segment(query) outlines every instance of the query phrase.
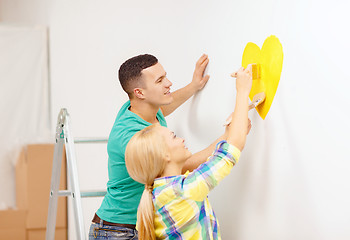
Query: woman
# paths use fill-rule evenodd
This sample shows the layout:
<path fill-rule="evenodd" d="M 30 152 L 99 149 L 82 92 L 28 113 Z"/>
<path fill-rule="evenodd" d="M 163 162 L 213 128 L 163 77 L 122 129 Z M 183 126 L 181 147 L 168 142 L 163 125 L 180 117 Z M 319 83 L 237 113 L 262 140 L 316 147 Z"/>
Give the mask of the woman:
<path fill-rule="evenodd" d="M 226 129 L 226 139 L 218 143 L 215 150 L 208 160 L 193 171 L 182 175 L 182 168 L 191 154 L 185 146 L 183 139 L 179 138 L 167 128 L 156 125 L 150 126 L 134 135 L 128 144 L 125 154 L 126 165 L 129 175 L 136 181 L 146 185 L 139 205 L 137 219 L 137 226 L 139 233 L 139 239 L 221 239 L 218 223 L 207 197 L 208 193 L 226 176 L 237 162 L 245 144 L 248 125 L 248 96 L 252 85 L 251 66 L 246 69 L 241 68 L 237 73 L 236 87 L 237 91 L 235 109 L 232 116 L 232 121 Z"/>

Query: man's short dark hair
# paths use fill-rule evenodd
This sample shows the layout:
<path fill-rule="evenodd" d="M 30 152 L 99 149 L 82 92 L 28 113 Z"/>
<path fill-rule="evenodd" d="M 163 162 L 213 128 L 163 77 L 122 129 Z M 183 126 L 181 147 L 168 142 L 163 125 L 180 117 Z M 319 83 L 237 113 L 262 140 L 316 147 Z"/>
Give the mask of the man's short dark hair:
<path fill-rule="evenodd" d="M 121 85 L 123 89 L 129 96 L 129 98 L 132 98 L 132 93 L 134 88 L 139 86 L 143 83 L 140 81 L 141 77 L 141 71 L 158 63 L 158 59 L 154 56 L 149 54 L 142 54 L 144 55 L 139 55 L 131 58 L 126 61 L 120 66 L 119 71 L 119 80 Z"/>

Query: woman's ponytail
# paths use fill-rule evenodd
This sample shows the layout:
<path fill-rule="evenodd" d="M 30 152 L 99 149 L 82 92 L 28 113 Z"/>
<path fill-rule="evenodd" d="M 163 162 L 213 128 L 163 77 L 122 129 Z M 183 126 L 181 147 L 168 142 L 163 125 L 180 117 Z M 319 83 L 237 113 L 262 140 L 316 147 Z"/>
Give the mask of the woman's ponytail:
<path fill-rule="evenodd" d="M 154 221 L 154 207 L 152 197 L 153 197 L 152 192 L 148 185 L 146 185 L 142 195 L 138 209 L 137 217 L 137 221 L 138 235 L 140 240 L 155 240 Z"/>

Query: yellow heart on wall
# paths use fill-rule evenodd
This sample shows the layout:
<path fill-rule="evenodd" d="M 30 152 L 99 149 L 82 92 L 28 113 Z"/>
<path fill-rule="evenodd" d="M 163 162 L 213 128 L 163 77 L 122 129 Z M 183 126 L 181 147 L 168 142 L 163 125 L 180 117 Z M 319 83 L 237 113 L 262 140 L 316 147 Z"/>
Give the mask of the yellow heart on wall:
<path fill-rule="evenodd" d="M 249 42 L 246 46 L 243 53 L 242 61 L 242 65 L 245 69 L 248 64 L 255 63 L 259 65 L 260 69 L 260 78 L 253 81 L 252 87 L 250 92 L 249 97 L 252 100 L 255 94 L 262 92 L 265 92 L 266 96 L 265 101 L 261 104 L 256 107 L 257 111 L 264 120 L 270 108 L 276 92 L 279 82 L 281 74 L 283 61 L 283 51 L 282 46 L 278 38 L 272 35 L 265 40 L 261 49 L 256 44 Z"/>

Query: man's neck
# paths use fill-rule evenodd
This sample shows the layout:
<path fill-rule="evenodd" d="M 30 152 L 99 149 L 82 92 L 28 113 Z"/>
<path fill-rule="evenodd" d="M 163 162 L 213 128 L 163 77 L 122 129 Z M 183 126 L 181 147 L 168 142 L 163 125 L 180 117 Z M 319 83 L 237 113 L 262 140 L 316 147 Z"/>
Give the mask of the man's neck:
<path fill-rule="evenodd" d="M 157 123 L 158 123 L 157 116 L 157 112 L 158 112 L 160 107 L 153 106 L 147 103 L 142 102 L 140 101 L 136 101 L 130 100 L 130 105 L 131 105 L 129 110 L 134 113 L 136 114 L 144 120 L 152 124 Z"/>

